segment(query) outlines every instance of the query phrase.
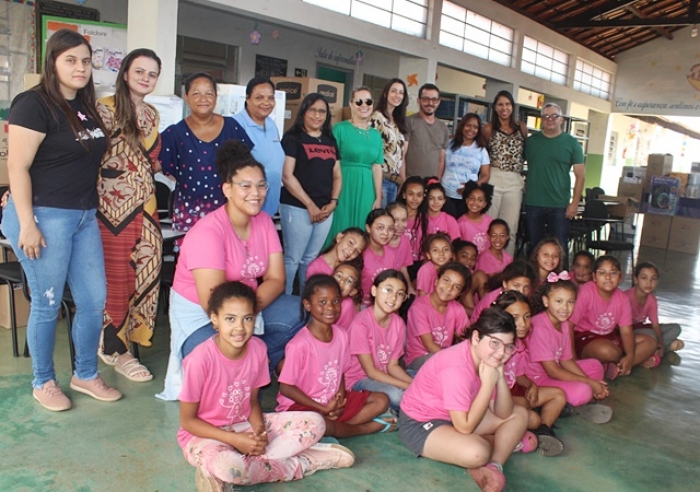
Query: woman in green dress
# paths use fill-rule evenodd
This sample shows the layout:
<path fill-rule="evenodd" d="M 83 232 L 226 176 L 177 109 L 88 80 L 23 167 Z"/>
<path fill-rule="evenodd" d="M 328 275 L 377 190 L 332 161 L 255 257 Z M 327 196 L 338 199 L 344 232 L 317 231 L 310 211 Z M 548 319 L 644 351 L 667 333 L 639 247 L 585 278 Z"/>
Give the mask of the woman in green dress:
<path fill-rule="evenodd" d="M 332 130 L 339 150 L 343 187 L 333 218 L 332 226 L 326 241 L 326 245 L 332 242 L 338 233 L 350 227 L 364 228 L 366 217 L 371 210 L 379 208 L 381 203 L 382 167 L 384 161 L 383 142 L 380 132 L 370 126 L 370 120 L 373 110 L 372 94 L 369 88 L 363 86 L 355 89 L 351 96 L 351 119 L 336 124 Z"/>

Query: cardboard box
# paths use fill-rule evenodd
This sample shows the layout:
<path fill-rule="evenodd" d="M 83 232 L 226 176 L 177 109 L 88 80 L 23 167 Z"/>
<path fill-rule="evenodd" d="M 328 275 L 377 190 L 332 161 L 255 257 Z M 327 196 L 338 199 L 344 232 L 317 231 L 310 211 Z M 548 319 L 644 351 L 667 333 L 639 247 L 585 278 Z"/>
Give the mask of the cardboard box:
<path fill-rule="evenodd" d="M 597 199 L 607 202 L 619 202 L 617 203 L 606 203 L 607 208 L 610 216 L 616 218 L 629 218 L 632 213 L 637 213 L 639 210 L 639 201 L 625 196 L 618 196 L 600 195 Z"/>
<path fill-rule="evenodd" d="M 284 130 L 287 131 L 292 125 L 296 119 L 301 104 L 305 96 L 310 93 L 316 92 L 322 94 L 329 104 L 331 115 L 331 125 L 342 121 L 342 110 L 344 95 L 344 84 L 319 79 L 304 77 L 272 77 L 271 80 L 276 85 L 276 89 L 286 93 L 286 106 Z"/>
<path fill-rule="evenodd" d="M 645 180 L 647 169 L 645 166 L 624 166 L 621 178 L 623 178 L 625 182 L 636 183 L 641 183 Z"/>
<path fill-rule="evenodd" d="M 624 177 L 620 177 L 618 184 L 617 196 L 631 198 L 638 202 L 642 202 L 643 189 L 643 185 L 642 181 L 634 183 L 626 182 Z"/>
<path fill-rule="evenodd" d="M 640 240 L 640 245 L 653 247 L 662 249 L 666 249 L 668 244 L 670 230 L 673 217 L 670 216 L 660 215 L 645 214 L 642 232 Z"/>
<path fill-rule="evenodd" d="M 646 212 L 657 214 L 674 215 L 678 202 L 680 196 L 679 189 L 680 184 L 678 179 L 664 176 L 653 176 L 650 189 L 650 201 Z"/>
<path fill-rule="evenodd" d="M 16 310 L 16 323 L 18 327 L 26 326 L 28 319 L 30 303 L 24 296 L 22 291 L 22 287 L 20 286 L 14 289 L 14 298 Z M 0 327 L 7 329 L 11 328 L 10 308 L 8 286 L 5 284 L 0 284 Z"/>
<path fill-rule="evenodd" d="M 5 120 L 0 120 L 0 126 L 2 127 L 0 130 L 0 185 L 9 185 L 9 178 L 7 166 L 7 154 L 8 126 L 8 122 Z"/>
<path fill-rule="evenodd" d="M 644 191 L 650 191 L 651 181 L 653 176 L 665 176 L 672 172 L 673 158 L 672 154 L 649 154 L 645 178 L 644 179 Z"/>
<path fill-rule="evenodd" d="M 676 216 L 674 216 L 672 221 L 667 248 L 672 251 L 690 254 L 697 255 L 700 248 L 700 219 Z"/>

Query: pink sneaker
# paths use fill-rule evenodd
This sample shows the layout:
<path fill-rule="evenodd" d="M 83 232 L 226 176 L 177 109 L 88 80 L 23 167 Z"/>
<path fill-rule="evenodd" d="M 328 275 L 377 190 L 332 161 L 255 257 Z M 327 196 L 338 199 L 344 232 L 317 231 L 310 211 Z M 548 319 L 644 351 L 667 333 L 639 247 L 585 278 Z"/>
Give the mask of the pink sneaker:
<path fill-rule="evenodd" d="M 525 454 L 532 452 L 536 450 L 538 446 L 538 439 L 536 435 L 530 431 L 526 431 L 522 439 L 516 446 L 513 452 L 521 452 Z"/>
<path fill-rule="evenodd" d="M 64 411 L 71 408 L 71 402 L 58 385 L 55 380 L 50 380 L 44 384 L 41 388 L 34 388 L 33 392 L 33 396 L 45 409 L 52 411 Z"/>
<path fill-rule="evenodd" d="M 312 474 L 319 470 L 323 470 L 350 467 L 354 464 L 355 456 L 351 450 L 339 444 L 329 443 L 317 443 L 297 455 L 301 459 L 304 472 L 303 475 L 307 476 Z"/>
<path fill-rule="evenodd" d="M 88 395 L 100 401 L 111 402 L 119 400 L 123 395 L 117 390 L 106 385 L 99 375 L 95 378 L 91 380 L 81 380 L 74 375 L 71 379 L 70 388 L 74 390 Z"/>
<path fill-rule="evenodd" d="M 494 463 L 489 463 L 483 467 L 471 469 L 467 469 L 472 478 L 479 487 L 482 492 L 500 492 L 504 489 L 506 481 L 505 477 L 498 465 Z"/>

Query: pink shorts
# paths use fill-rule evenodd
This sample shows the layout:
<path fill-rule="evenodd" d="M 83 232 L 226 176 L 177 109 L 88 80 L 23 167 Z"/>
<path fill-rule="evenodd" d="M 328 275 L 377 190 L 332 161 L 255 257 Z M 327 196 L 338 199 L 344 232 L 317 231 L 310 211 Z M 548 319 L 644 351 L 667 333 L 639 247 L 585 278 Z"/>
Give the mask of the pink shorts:
<path fill-rule="evenodd" d="M 512 396 L 515 397 L 525 397 L 526 395 L 527 390 L 528 389 L 516 382 L 512 388 L 510 390 Z"/>
<path fill-rule="evenodd" d="M 597 334 L 589 331 L 583 332 L 575 332 L 574 336 L 577 355 L 579 358 L 583 358 L 581 354 L 584 348 L 590 343 L 596 340 L 609 340 L 617 346 L 622 348 L 622 342 L 619 329 L 615 328 L 611 333 L 604 335 Z"/>

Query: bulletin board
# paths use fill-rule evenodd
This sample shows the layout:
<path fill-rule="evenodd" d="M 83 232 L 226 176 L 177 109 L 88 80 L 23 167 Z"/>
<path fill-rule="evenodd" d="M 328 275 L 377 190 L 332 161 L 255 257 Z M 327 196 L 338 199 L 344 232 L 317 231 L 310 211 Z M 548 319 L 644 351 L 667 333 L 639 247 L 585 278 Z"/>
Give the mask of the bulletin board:
<path fill-rule="evenodd" d="M 66 28 L 80 33 L 88 39 L 93 51 L 92 63 L 93 67 L 93 76 L 96 92 L 114 92 L 117 73 L 127 52 L 127 26 L 123 24 L 106 23 L 66 18 L 49 16 L 42 16 L 42 23 L 41 49 L 42 66 L 45 59 L 45 52 L 46 44 L 51 35 L 59 29 Z"/>

